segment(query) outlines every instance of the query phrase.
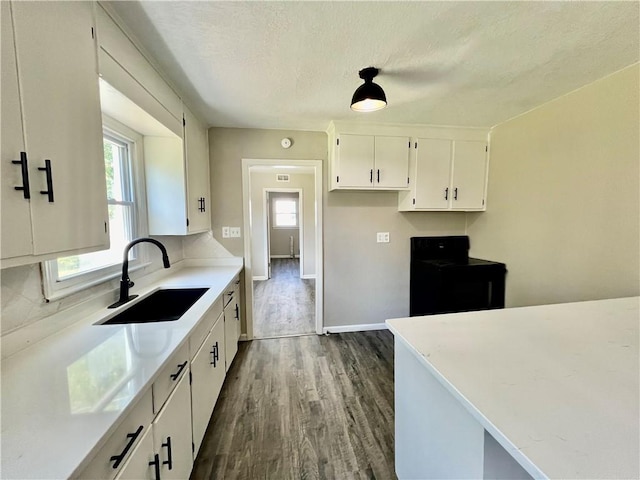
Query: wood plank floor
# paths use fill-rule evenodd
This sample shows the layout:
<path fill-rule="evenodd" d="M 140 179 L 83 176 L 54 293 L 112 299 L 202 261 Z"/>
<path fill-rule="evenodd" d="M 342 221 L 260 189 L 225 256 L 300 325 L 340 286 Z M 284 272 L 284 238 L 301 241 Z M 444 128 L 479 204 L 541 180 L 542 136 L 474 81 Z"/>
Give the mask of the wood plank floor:
<path fill-rule="evenodd" d="M 260 281 L 254 281 L 253 332 L 255 338 L 264 338 L 315 333 L 315 279 L 301 279 L 299 259 L 285 258 L 287 259 L 272 259 L 272 279 Z"/>
<path fill-rule="evenodd" d="M 393 336 L 389 331 L 379 331 L 257 340 L 243 343 L 229 372 L 209 425 L 192 473 L 191 479 L 378 479 L 395 480 L 394 452 Z"/>

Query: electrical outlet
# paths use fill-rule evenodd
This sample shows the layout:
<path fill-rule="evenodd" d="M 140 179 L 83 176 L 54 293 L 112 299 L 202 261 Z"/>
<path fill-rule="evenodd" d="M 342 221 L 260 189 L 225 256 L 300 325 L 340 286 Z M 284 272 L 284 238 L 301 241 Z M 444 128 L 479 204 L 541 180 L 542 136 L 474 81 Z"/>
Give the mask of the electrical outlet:
<path fill-rule="evenodd" d="M 389 232 L 377 232 L 377 243 L 389 243 L 390 241 L 390 239 Z"/>
<path fill-rule="evenodd" d="M 239 238 L 241 235 L 241 231 L 240 227 L 230 227 L 230 237 L 235 237 Z"/>
<path fill-rule="evenodd" d="M 230 236 L 230 227 L 226 226 L 222 227 L 222 237 L 225 238 L 229 238 Z"/>

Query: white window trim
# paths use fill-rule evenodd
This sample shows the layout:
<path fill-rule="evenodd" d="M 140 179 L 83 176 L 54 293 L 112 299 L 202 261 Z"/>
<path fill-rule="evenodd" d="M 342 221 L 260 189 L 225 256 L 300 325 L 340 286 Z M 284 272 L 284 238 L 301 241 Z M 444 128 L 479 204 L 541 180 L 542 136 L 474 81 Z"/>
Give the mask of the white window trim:
<path fill-rule="evenodd" d="M 103 114 L 103 132 L 128 143 L 132 160 L 131 165 L 133 175 L 134 189 L 138 206 L 136 214 L 137 237 L 147 236 L 148 232 L 144 168 L 143 136 L 114 119 Z M 122 263 L 112 265 L 71 276 L 61 281 L 57 281 L 57 260 L 52 260 L 41 263 L 44 296 L 46 301 L 54 301 L 114 279 L 121 276 Z M 129 273 L 139 270 L 151 264 L 148 257 L 147 249 L 138 244 L 133 250 L 137 257 L 129 262 Z"/>

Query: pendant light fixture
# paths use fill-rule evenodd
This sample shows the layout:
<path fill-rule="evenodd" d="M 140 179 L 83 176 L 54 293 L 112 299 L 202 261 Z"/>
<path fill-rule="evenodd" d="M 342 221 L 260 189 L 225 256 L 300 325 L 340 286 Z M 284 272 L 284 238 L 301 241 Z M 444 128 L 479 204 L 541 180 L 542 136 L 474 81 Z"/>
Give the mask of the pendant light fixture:
<path fill-rule="evenodd" d="M 353 95 L 351 105 L 351 109 L 357 112 L 370 112 L 382 109 L 387 106 L 386 96 L 382 88 L 371 80 L 379 74 L 379 69 L 372 67 L 368 67 L 359 71 L 360 78 L 364 80 L 364 84 L 357 88 Z"/>

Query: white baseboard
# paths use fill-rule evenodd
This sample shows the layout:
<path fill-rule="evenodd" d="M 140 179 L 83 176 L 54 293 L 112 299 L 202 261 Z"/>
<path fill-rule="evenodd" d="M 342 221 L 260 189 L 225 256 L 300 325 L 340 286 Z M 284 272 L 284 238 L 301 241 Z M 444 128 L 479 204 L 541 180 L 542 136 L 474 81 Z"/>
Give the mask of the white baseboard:
<path fill-rule="evenodd" d="M 303 275 L 299 278 L 304 279 L 316 279 L 316 275 L 314 274 L 310 274 L 308 275 Z"/>
<path fill-rule="evenodd" d="M 269 280 L 268 279 L 268 277 L 266 276 L 254 276 L 251 278 L 255 281 Z"/>
<path fill-rule="evenodd" d="M 271 255 L 270 258 L 275 259 L 282 259 L 293 258 L 289 255 Z M 293 257 L 298 258 L 299 258 L 299 255 L 296 255 Z"/>
<path fill-rule="evenodd" d="M 384 330 L 388 329 L 387 324 L 383 322 L 381 323 L 368 324 L 350 325 L 339 326 L 323 327 L 323 334 L 335 333 L 360 332 L 361 331 Z"/>

